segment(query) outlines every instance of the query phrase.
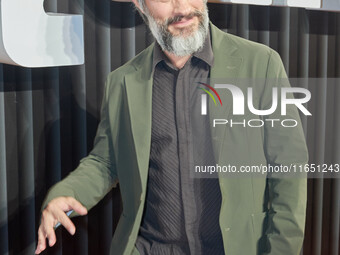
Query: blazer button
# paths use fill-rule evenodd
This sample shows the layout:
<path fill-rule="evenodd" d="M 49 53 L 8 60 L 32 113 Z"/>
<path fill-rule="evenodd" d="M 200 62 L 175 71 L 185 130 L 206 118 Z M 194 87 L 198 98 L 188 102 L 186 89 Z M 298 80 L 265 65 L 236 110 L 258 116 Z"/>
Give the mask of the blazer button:
<path fill-rule="evenodd" d="M 230 231 L 230 228 L 229 227 L 224 229 L 226 232 Z"/>

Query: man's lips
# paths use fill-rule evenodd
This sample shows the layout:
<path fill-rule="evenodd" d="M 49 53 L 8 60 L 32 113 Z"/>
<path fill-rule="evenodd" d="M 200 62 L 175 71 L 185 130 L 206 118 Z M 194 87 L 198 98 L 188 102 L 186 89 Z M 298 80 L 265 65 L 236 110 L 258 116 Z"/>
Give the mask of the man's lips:
<path fill-rule="evenodd" d="M 173 21 L 170 25 L 178 26 L 179 27 L 186 26 L 192 23 L 194 19 L 194 17 L 191 17 L 187 18 L 182 18 L 181 20 L 174 22 Z"/>

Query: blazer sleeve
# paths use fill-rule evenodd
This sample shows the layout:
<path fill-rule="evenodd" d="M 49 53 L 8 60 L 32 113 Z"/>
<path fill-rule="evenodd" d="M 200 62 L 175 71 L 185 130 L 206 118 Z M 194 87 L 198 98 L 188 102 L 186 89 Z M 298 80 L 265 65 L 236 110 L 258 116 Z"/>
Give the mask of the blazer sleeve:
<path fill-rule="evenodd" d="M 266 230 L 267 250 L 260 253 L 267 255 L 299 255 L 303 243 L 307 200 L 307 181 L 306 174 L 294 174 L 288 177 L 284 177 L 282 173 L 275 173 L 268 177 L 269 208 L 268 219 L 268 226 Z M 281 111 L 276 111 L 271 115 L 266 118 L 273 119 L 293 119 L 297 121 L 298 125 L 292 128 L 279 125 L 273 128 L 271 123 L 265 125 L 264 142 L 264 147 L 267 163 L 273 166 L 286 166 L 293 169 L 308 162 L 308 152 L 298 110 L 291 105 L 287 107 L 287 116 L 281 116 Z M 276 52 L 272 50 L 268 63 L 266 86 L 263 96 L 262 109 L 270 109 L 272 94 L 272 87 L 288 87 L 290 86 L 285 70 L 280 57 Z M 287 97 L 293 97 L 292 95 Z"/>
<path fill-rule="evenodd" d="M 112 139 L 110 128 L 110 122 L 108 110 L 108 89 L 109 79 L 106 82 L 103 100 L 101 110 L 101 119 L 97 131 L 94 143 L 94 147 L 87 157 L 83 158 L 80 162 L 79 166 L 65 178 L 50 188 L 42 206 L 42 211 L 52 199 L 62 196 L 69 196 L 73 197 L 86 207 L 89 210 L 101 200 L 111 189 L 117 185 L 118 181 L 113 150 Z M 71 216 L 71 217 L 76 215 L 75 211 Z M 117 112 L 118 105 L 116 109 Z M 114 103 L 118 104 L 119 102 Z"/>

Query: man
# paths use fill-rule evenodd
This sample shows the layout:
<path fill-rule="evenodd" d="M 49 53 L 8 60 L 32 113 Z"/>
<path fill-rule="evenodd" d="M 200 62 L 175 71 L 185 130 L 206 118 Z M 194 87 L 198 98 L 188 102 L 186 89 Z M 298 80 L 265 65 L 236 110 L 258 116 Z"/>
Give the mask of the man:
<path fill-rule="evenodd" d="M 197 99 L 194 90 L 188 88 L 189 77 L 205 79 L 212 78 L 280 79 L 286 77 L 282 63 L 277 53 L 268 48 L 222 32 L 209 22 L 206 3 L 201 0 L 133 0 L 157 41 L 129 62 L 109 75 L 102 104 L 101 118 L 93 150 L 68 177 L 51 188 L 44 202 L 41 223 L 38 233 L 37 255 L 46 248 L 46 237 L 52 247 L 56 241 L 53 227 L 59 222 L 73 235 L 76 228 L 64 212 L 72 210 L 83 216 L 119 182 L 123 203 L 123 212 L 111 243 L 111 254 L 205 254 L 250 255 L 255 254 L 298 255 L 303 242 L 306 204 L 306 178 L 236 178 L 194 179 L 188 174 L 193 150 L 192 142 L 197 138 L 186 135 L 192 124 L 188 120 L 188 101 L 193 97 L 193 105 Z M 215 129 L 201 123 L 204 132 L 212 132 L 212 145 L 204 140 L 204 146 L 215 151 L 215 160 L 220 165 L 236 164 L 277 165 L 304 164 L 308 159 L 306 146 L 296 108 L 288 108 L 287 117 L 297 120 L 298 126 L 293 129 L 263 127 L 255 129 L 246 128 L 240 129 L 227 128 Z M 265 82 L 257 87 L 256 96 L 262 109 L 269 109 L 271 101 L 271 85 Z M 224 105 L 220 112 L 229 112 L 231 98 L 220 92 Z M 210 115 L 215 115 L 214 111 L 210 110 Z M 270 118 L 278 118 L 274 113 Z"/>

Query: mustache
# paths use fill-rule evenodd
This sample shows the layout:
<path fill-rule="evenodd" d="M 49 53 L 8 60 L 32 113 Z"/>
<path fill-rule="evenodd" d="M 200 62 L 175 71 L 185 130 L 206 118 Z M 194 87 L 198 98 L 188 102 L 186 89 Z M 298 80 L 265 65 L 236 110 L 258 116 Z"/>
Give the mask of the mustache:
<path fill-rule="evenodd" d="M 169 18 L 166 23 L 167 26 L 180 21 L 185 18 L 187 19 L 191 19 L 191 18 L 196 17 L 200 18 L 203 17 L 203 13 L 200 11 L 197 10 L 192 12 L 187 15 L 179 15 Z"/>

